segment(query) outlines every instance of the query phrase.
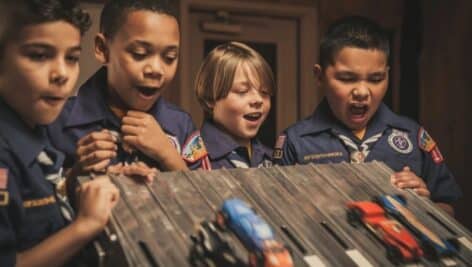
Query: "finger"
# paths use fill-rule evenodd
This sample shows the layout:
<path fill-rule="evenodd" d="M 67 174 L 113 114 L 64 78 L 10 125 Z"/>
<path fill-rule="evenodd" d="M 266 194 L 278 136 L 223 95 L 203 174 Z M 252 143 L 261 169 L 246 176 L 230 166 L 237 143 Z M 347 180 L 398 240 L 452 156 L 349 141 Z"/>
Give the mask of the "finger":
<path fill-rule="evenodd" d="M 410 172 L 410 170 L 409 166 L 404 166 L 403 171 L 408 172 Z"/>
<path fill-rule="evenodd" d="M 424 197 L 428 197 L 428 198 L 430 197 L 430 193 L 428 189 L 426 188 L 425 188 L 419 187 L 421 188 L 417 188 L 413 189 L 417 194 Z"/>
<path fill-rule="evenodd" d="M 99 140 L 101 141 L 95 141 L 85 145 L 78 146 L 77 151 L 77 155 L 80 156 L 92 153 L 93 151 L 106 150 L 113 151 L 117 151 L 117 144 L 111 141 L 103 141 Z"/>
<path fill-rule="evenodd" d="M 110 159 L 106 159 L 94 164 L 88 165 L 85 167 L 84 168 L 85 171 L 90 172 L 106 172 L 106 168 L 109 164 L 110 163 Z"/>
<path fill-rule="evenodd" d="M 140 111 L 130 110 L 126 113 L 126 116 L 137 118 L 145 118 L 151 115 L 148 114 L 148 113 Z"/>
<path fill-rule="evenodd" d="M 135 136 L 143 133 L 145 128 L 146 127 L 139 126 L 123 125 L 122 124 L 121 129 L 123 136 L 124 140 L 128 135 L 133 135 Z"/>
<path fill-rule="evenodd" d="M 137 126 L 145 126 L 144 120 L 141 118 L 134 117 L 130 116 L 124 116 L 122 120 L 122 125 Z"/>
<path fill-rule="evenodd" d="M 95 164 L 103 160 L 115 158 L 117 154 L 115 151 L 95 151 L 95 152 L 79 157 L 79 162 L 82 166 L 86 166 Z"/>
<path fill-rule="evenodd" d="M 85 145 L 97 140 L 107 141 L 116 142 L 116 137 L 115 137 L 107 130 L 103 130 L 101 131 L 93 132 L 87 135 L 82 138 L 77 142 L 77 146 L 80 146 Z"/>
<path fill-rule="evenodd" d="M 398 186 L 401 188 L 413 188 L 411 189 L 418 188 L 423 187 L 423 186 L 419 181 L 415 180 L 408 180 L 410 181 L 400 182 L 399 181 Z"/>

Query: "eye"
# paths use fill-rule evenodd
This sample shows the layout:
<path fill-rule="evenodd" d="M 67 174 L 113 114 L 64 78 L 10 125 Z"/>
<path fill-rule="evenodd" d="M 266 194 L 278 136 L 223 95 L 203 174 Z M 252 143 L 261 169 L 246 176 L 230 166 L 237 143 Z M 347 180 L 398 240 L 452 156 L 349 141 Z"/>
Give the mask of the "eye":
<path fill-rule="evenodd" d="M 170 53 L 166 53 L 163 58 L 164 58 L 164 60 L 167 64 L 171 64 L 177 60 L 178 56 L 176 52 L 168 52 Z"/>
<path fill-rule="evenodd" d="M 336 79 L 344 83 L 353 83 L 357 81 L 357 77 L 353 75 L 340 75 L 336 76 Z"/>
<path fill-rule="evenodd" d="M 29 59 L 33 61 L 42 62 L 52 57 L 51 56 L 49 53 L 48 53 L 40 51 L 30 51 L 32 52 L 28 52 L 26 55 Z"/>
<path fill-rule="evenodd" d="M 140 51 L 140 52 L 133 51 L 129 53 L 132 55 L 133 59 L 139 61 L 145 59 L 147 57 L 147 53 L 145 52 Z"/>
<path fill-rule="evenodd" d="M 76 64 L 78 63 L 80 59 L 80 55 L 67 55 L 66 57 L 66 61 L 72 64 Z"/>
<path fill-rule="evenodd" d="M 369 78 L 369 82 L 374 83 L 379 83 L 385 80 L 386 78 L 386 76 L 382 74 L 377 74 L 379 75 L 374 75 L 370 77 Z"/>

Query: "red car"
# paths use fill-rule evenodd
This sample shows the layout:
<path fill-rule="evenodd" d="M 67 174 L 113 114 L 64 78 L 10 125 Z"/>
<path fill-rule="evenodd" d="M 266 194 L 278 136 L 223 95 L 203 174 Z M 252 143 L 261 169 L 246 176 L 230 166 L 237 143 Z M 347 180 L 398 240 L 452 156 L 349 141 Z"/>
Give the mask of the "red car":
<path fill-rule="evenodd" d="M 423 252 L 420 246 L 412 234 L 396 220 L 386 217 L 386 214 L 383 208 L 374 202 L 364 201 L 360 201 L 356 202 L 351 202 L 347 203 L 348 209 L 347 215 L 349 223 L 355 226 L 364 225 L 367 229 L 373 233 L 383 242 L 387 249 L 387 255 L 390 260 L 395 263 L 416 261 L 423 256 Z"/>

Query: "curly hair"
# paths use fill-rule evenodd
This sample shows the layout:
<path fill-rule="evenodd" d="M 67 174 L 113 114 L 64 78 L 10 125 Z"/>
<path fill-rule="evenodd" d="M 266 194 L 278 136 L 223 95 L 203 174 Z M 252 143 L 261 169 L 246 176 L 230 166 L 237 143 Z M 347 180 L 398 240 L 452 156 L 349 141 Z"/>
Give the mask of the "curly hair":
<path fill-rule="evenodd" d="M 172 6 L 168 0 L 114 0 L 106 2 L 100 16 L 100 32 L 107 38 L 112 39 L 117 32 L 125 21 L 127 16 L 129 12 L 142 10 L 156 12 L 162 14 L 168 15 L 172 17 L 176 18 L 176 13 Z"/>
<path fill-rule="evenodd" d="M 26 26 L 48 22 L 61 21 L 65 21 L 74 26 L 83 34 L 91 27 L 91 20 L 89 14 L 79 7 L 79 1 L 71 0 L 2 0 L 0 3 L 0 9 L 5 17 L 3 33 L 0 33 L 0 42 L 4 43 L 6 41 L 14 38 L 21 28 Z"/>

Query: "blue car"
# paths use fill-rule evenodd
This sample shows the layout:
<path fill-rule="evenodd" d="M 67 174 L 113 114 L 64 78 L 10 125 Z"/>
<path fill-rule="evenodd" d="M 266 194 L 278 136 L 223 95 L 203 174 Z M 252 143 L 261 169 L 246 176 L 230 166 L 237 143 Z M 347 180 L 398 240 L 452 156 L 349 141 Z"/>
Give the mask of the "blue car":
<path fill-rule="evenodd" d="M 224 219 L 225 226 L 231 229 L 238 237 L 248 250 L 263 250 L 263 241 L 268 240 L 274 240 L 275 237 L 273 232 L 269 225 L 258 215 L 253 211 L 251 207 L 242 200 L 234 198 L 224 201 L 220 212 Z"/>
<path fill-rule="evenodd" d="M 419 221 L 413 213 L 406 208 L 406 200 L 403 196 L 397 195 L 387 195 L 385 196 L 380 196 L 375 198 L 375 201 L 381 205 L 385 209 L 387 213 L 396 218 L 414 233 L 421 242 L 424 252 L 432 258 L 436 258 L 442 256 L 452 256 L 457 254 L 458 250 L 458 244 L 453 240 L 448 240 L 440 238 L 437 234 L 434 233 Z"/>
<path fill-rule="evenodd" d="M 243 244 L 249 252 L 249 266 L 254 267 L 293 267 L 293 262 L 290 254 L 286 247 L 275 239 L 274 233 L 270 226 L 258 215 L 254 212 L 250 206 L 240 199 L 234 198 L 225 201 L 217 215 L 217 222 L 221 227 L 230 229 L 238 238 Z"/>

